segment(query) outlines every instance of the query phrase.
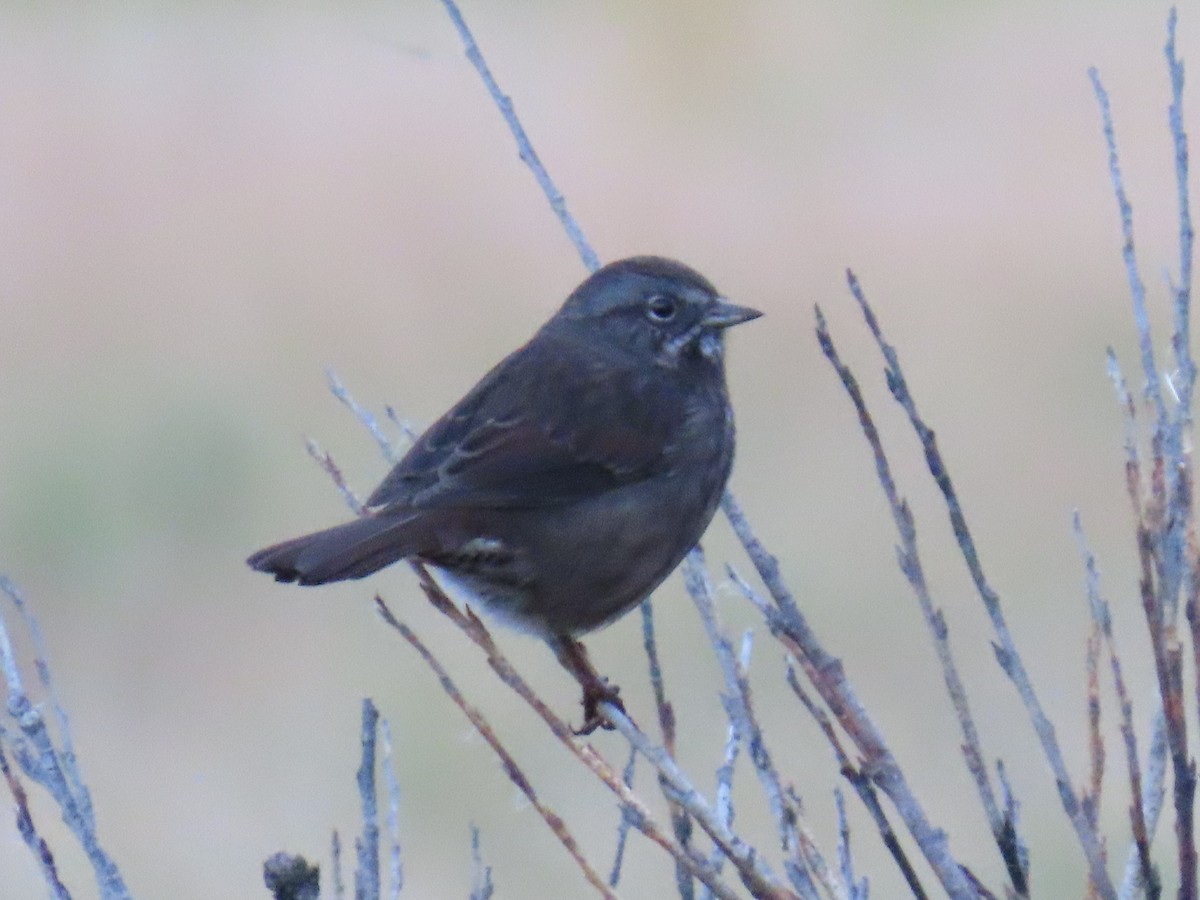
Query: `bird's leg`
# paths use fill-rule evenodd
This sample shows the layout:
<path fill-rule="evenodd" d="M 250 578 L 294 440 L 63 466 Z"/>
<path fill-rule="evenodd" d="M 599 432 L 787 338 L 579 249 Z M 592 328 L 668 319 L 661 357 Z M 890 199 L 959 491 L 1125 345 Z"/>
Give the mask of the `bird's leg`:
<path fill-rule="evenodd" d="M 600 704 L 604 702 L 612 703 L 624 713 L 624 707 L 619 698 L 619 688 L 598 673 L 591 663 L 585 647 L 578 641 L 566 635 L 552 637 L 549 642 L 560 663 L 579 683 L 583 692 L 582 698 L 584 722 L 574 734 L 582 736 L 592 733 L 598 728 L 612 730 L 613 726 L 600 711 Z"/>

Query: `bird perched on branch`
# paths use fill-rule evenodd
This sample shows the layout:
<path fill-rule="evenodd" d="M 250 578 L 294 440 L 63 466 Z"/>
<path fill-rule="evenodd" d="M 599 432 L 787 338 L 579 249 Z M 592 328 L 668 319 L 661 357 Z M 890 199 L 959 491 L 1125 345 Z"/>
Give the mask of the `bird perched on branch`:
<path fill-rule="evenodd" d="M 587 278 L 529 342 L 502 361 L 420 437 L 369 498 L 361 518 L 266 548 L 249 557 L 248 565 L 281 581 L 312 585 L 363 577 L 403 558 L 427 563 L 501 618 L 545 638 L 584 687 L 585 732 L 602 724 L 597 704 L 616 700 L 616 689 L 595 673 L 576 637 L 608 623 L 635 607 L 674 570 L 705 531 L 721 499 L 734 457 L 734 424 L 725 381 L 725 329 L 761 316 L 757 310 L 727 302 L 696 270 L 666 258 L 643 256 L 610 263 Z"/>

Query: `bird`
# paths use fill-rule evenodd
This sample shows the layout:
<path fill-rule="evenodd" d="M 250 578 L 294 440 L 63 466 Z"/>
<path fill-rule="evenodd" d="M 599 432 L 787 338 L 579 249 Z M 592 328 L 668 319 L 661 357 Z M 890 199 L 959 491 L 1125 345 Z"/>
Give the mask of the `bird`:
<path fill-rule="evenodd" d="M 733 464 L 735 432 L 725 373 L 725 331 L 762 315 L 758 310 L 727 301 L 702 274 L 682 263 L 659 256 L 635 256 L 604 265 L 584 280 L 527 343 L 505 358 L 415 441 L 367 500 L 360 518 L 261 549 L 247 559 L 249 566 L 282 582 L 316 585 L 364 577 L 402 559 L 426 564 L 497 618 L 546 640 L 584 688 L 584 733 L 606 723 L 598 711 L 601 700 L 617 701 L 617 691 L 594 671 L 578 638 L 628 613 L 663 582 L 701 538 L 719 506 Z"/>

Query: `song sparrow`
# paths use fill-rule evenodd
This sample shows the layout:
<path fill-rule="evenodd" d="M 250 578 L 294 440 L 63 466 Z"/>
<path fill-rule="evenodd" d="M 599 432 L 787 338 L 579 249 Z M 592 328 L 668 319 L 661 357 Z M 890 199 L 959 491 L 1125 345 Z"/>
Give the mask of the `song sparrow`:
<path fill-rule="evenodd" d="M 502 361 L 421 436 L 370 497 L 362 518 L 265 548 L 249 558 L 249 565 L 280 580 L 312 585 L 366 576 L 402 558 L 427 562 L 499 616 L 547 639 L 585 686 L 585 727 L 595 727 L 597 701 L 615 698 L 615 689 L 585 683 L 591 669 L 574 637 L 604 625 L 633 608 L 659 585 L 698 541 L 713 516 L 730 472 L 734 451 L 734 428 L 724 372 L 724 330 L 760 316 L 759 311 L 725 301 L 704 277 L 681 263 L 648 255 L 612 262 L 586 279 L 529 342 Z"/>

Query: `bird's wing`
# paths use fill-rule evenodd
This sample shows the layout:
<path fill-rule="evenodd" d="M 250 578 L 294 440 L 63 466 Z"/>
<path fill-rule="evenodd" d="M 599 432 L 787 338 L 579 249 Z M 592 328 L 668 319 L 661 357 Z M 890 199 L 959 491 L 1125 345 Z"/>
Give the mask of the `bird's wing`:
<path fill-rule="evenodd" d="M 568 502 L 645 478 L 660 468 L 664 448 L 681 422 L 683 405 L 659 373 L 640 370 L 606 356 L 579 340 L 541 340 L 532 354 L 527 345 L 502 362 L 450 411 L 427 430 L 368 500 L 368 507 L 538 507 Z"/>

